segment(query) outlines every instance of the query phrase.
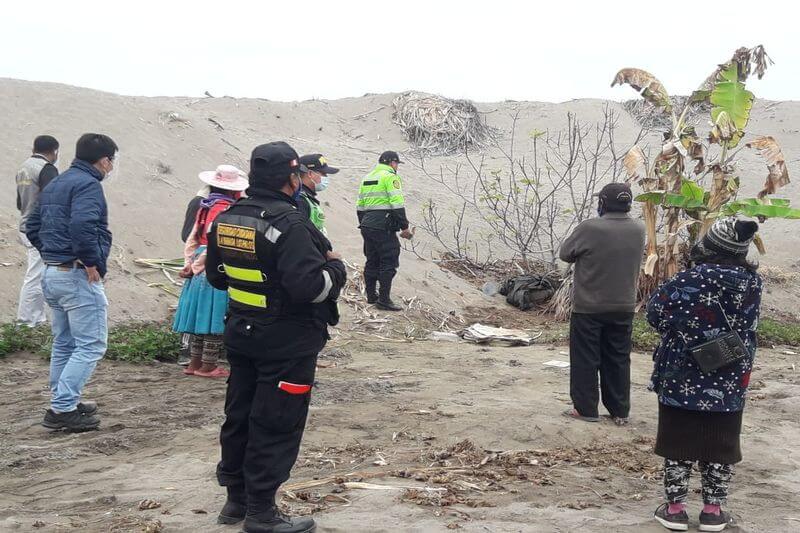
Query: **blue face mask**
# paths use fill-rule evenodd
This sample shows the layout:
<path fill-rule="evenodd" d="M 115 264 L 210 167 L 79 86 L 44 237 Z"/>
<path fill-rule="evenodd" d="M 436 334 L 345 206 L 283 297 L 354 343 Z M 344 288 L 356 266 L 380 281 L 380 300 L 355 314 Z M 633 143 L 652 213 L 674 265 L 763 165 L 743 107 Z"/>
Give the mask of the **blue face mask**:
<path fill-rule="evenodd" d="M 298 187 L 294 192 L 292 196 L 293 200 L 297 201 L 300 197 L 302 189 L 302 182 L 298 177 Z"/>
<path fill-rule="evenodd" d="M 321 180 L 319 183 L 315 183 L 315 192 L 321 192 L 327 189 L 329 185 L 329 177 L 326 175 L 321 175 Z"/>

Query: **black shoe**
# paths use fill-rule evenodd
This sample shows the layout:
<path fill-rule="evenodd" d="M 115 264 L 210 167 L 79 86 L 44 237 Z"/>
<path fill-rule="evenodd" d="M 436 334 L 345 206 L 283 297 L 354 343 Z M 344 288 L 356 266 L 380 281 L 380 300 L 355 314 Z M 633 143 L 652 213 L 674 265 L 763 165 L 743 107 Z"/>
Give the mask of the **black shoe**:
<path fill-rule="evenodd" d="M 66 430 L 72 432 L 78 432 L 96 430 L 100 424 L 100 419 L 92 415 L 83 415 L 76 409 L 72 411 L 63 413 L 55 413 L 52 409 L 48 409 L 43 420 L 42 425 L 46 428 L 53 430 Z"/>
<path fill-rule="evenodd" d="M 217 522 L 220 524 L 231 525 L 238 523 L 245 519 L 247 508 L 247 498 L 243 485 L 227 486 L 227 497 L 226 502 L 223 507 L 218 516 Z"/>
<path fill-rule="evenodd" d="M 672 514 L 668 513 L 668 503 L 664 503 L 658 507 L 654 514 L 654 518 L 664 527 L 673 531 L 688 531 L 689 518 L 685 510 L 684 510 L 679 513 Z"/>
<path fill-rule="evenodd" d="M 720 511 L 720 515 L 709 513 L 701 512 L 699 519 L 700 522 L 699 531 L 712 532 L 719 532 L 724 530 L 728 525 L 732 524 L 732 516 L 724 511 Z"/>
<path fill-rule="evenodd" d="M 309 517 L 290 517 L 282 513 L 276 508 L 272 508 L 271 510 L 255 514 L 248 514 L 245 518 L 243 529 L 243 533 L 313 533 L 316 529 L 315 521 Z"/>
<path fill-rule="evenodd" d="M 219 514 L 217 520 L 218 524 L 232 525 L 240 522 L 245 519 L 247 509 L 246 504 L 239 503 L 228 499 Z"/>
<path fill-rule="evenodd" d="M 379 300 L 375 303 L 375 307 L 384 311 L 401 311 L 404 309 L 398 305 L 390 300 Z"/>
<path fill-rule="evenodd" d="M 77 408 L 78 412 L 83 415 L 87 415 L 90 416 L 94 415 L 97 411 L 97 406 L 96 402 L 89 401 L 83 402 L 78 403 Z"/>
<path fill-rule="evenodd" d="M 374 304 L 378 301 L 377 284 L 377 279 L 365 279 L 365 291 L 368 304 Z"/>
<path fill-rule="evenodd" d="M 397 305 L 390 299 L 386 299 L 384 300 L 378 300 L 376 303 L 376 308 L 387 311 L 402 311 L 402 308 Z"/>

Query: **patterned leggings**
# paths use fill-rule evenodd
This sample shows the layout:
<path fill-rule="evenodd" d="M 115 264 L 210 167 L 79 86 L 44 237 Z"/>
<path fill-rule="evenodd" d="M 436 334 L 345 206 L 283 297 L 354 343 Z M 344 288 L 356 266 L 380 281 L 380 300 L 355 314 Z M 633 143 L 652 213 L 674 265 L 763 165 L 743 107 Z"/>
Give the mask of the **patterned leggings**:
<path fill-rule="evenodd" d="M 733 465 L 729 464 L 698 462 L 699 469 L 702 477 L 702 494 L 704 504 L 721 505 L 726 502 L 729 484 L 733 474 Z M 669 503 L 682 503 L 686 501 L 688 490 L 689 480 L 694 462 L 689 461 L 665 459 L 665 466 L 664 485 L 666 497 Z"/>
<path fill-rule="evenodd" d="M 201 358 L 203 363 L 213 364 L 217 364 L 220 356 L 224 349 L 223 342 L 223 337 L 220 335 L 192 335 L 190 345 L 190 355 L 194 358 Z"/>

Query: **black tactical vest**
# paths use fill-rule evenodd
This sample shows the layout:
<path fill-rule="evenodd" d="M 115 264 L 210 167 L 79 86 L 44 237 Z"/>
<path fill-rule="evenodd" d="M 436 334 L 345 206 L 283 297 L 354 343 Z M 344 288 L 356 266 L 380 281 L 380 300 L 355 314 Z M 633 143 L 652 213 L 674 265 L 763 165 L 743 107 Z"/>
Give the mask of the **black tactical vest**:
<path fill-rule="evenodd" d="M 278 239 L 289 226 L 299 220 L 306 224 L 312 232 L 312 239 L 323 255 L 331 247 L 326 238 L 291 205 L 278 199 L 256 197 L 239 200 L 230 208 L 217 216 L 214 225 L 217 246 L 222 262 L 219 268 L 227 276 L 230 311 L 234 313 L 240 310 L 256 314 L 264 318 L 293 318 L 308 319 L 333 325 L 339 321 L 335 302 L 309 303 L 293 303 L 281 284 L 281 276 L 292 274 L 278 272 L 274 250 Z"/>

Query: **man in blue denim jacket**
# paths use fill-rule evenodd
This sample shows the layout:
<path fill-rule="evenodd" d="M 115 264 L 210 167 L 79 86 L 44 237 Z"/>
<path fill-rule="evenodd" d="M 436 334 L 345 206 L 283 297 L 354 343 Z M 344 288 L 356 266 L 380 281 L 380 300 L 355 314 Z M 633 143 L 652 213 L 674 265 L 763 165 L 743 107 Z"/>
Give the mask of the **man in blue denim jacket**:
<path fill-rule="evenodd" d="M 46 266 L 42 281 L 44 296 L 53 313 L 52 327 L 53 339 L 50 369 L 51 406 L 45 414 L 43 425 L 48 428 L 81 431 L 96 429 L 100 423 L 94 402 L 81 402 L 82 389 L 92 374 L 97 363 L 105 353 L 107 345 L 107 303 L 102 280 L 106 273 L 112 236 L 108 228 L 108 210 L 101 183 L 113 170 L 118 147 L 110 137 L 101 134 L 87 133 L 77 141 L 75 159 L 68 170 L 56 177 L 40 195 L 39 201 L 26 223 L 26 236 L 40 253 Z"/>

